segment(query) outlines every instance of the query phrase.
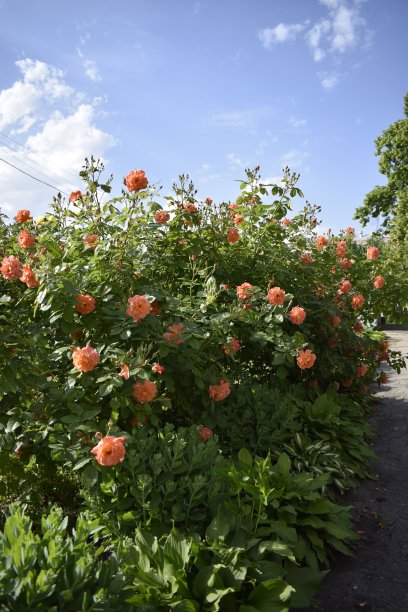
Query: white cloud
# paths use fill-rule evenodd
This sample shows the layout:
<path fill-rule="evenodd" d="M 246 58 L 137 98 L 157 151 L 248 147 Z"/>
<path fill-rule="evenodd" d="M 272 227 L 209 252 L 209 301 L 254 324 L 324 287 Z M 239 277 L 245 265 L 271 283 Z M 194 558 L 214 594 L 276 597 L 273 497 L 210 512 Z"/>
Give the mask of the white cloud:
<path fill-rule="evenodd" d="M 83 51 L 79 48 L 77 48 L 77 53 L 82 63 L 86 76 L 91 80 L 95 82 L 102 80 L 100 72 L 96 65 L 95 61 L 90 59 L 86 57 Z"/>
<path fill-rule="evenodd" d="M 270 49 L 275 44 L 295 40 L 297 34 L 304 30 L 307 24 L 290 24 L 280 23 L 273 28 L 264 28 L 258 32 L 258 37 L 262 44 L 266 49 Z"/>
<path fill-rule="evenodd" d="M 258 122 L 271 115 L 273 109 L 268 106 L 259 106 L 242 110 L 222 112 L 220 113 L 214 114 L 207 119 L 207 122 L 210 127 L 242 128 L 250 130 L 257 126 Z"/>
<path fill-rule="evenodd" d="M 321 61 L 326 54 L 324 50 L 320 46 L 322 40 L 329 32 L 331 28 L 331 24 L 329 20 L 324 19 L 313 25 L 313 26 L 306 34 L 306 40 L 312 50 L 314 59 L 316 61 Z"/>
<path fill-rule="evenodd" d="M 302 152 L 296 149 L 292 149 L 282 155 L 281 159 L 281 163 L 286 166 L 287 165 L 292 169 L 297 168 L 303 165 L 304 160 L 309 156 L 308 152 Z"/>
<path fill-rule="evenodd" d="M 205 163 L 206 164 L 202 164 L 201 167 L 201 168 L 203 171 L 207 171 L 210 170 L 210 166 L 209 165 Z"/>
<path fill-rule="evenodd" d="M 231 153 L 227 155 L 228 162 L 229 161 L 231 166 L 236 168 L 237 167 L 241 167 L 241 168 L 245 167 L 249 164 L 248 163 L 243 161 L 237 156 L 233 153 Z"/>
<path fill-rule="evenodd" d="M 318 73 L 318 77 L 320 78 L 321 84 L 324 89 L 329 90 L 333 89 L 338 83 L 339 82 L 339 78 L 338 74 L 334 73 L 328 74 L 330 73 Z"/>
<path fill-rule="evenodd" d="M 98 127 L 97 123 L 101 113 L 97 107 L 102 99 L 98 97 L 91 102 L 85 102 L 83 94 L 76 91 L 65 82 L 62 71 L 43 62 L 28 59 L 15 63 L 21 72 L 21 77 L 11 87 L 0 92 L 0 126 L 5 135 L 0 145 L 0 155 L 7 163 L 1 162 L 0 185 L 0 207 L 12 213 L 20 208 L 28 208 L 35 213 L 42 213 L 57 191 L 69 193 L 80 185 L 78 174 L 86 157 L 94 156 L 103 159 L 106 152 L 117 143 L 115 138 Z M 44 185 L 40 181 L 48 182 L 55 190 Z M 25 176 L 24 171 L 39 180 Z M 13 168 L 10 163 L 20 169 Z"/>
<path fill-rule="evenodd" d="M 358 29 L 364 22 L 359 15 L 357 10 L 347 8 L 346 6 L 340 6 L 334 16 L 332 22 L 333 35 L 331 39 L 331 50 L 343 53 L 354 46 L 357 42 L 359 38 Z"/>
<path fill-rule="evenodd" d="M 25 132 L 37 121 L 40 108 L 53 102 L 72 98 L 75 91 L 63 81 L 64 72 L 43 62 L 36 60 L 26 59 L 15 62 L 22 74 L 22 79 L 15 82 L 11 87 L 0 92 L 0 131 L 12 125 L 21 133 Z"/>
<path fill-rule="evenodd" d="M 370 46 L 373 34 L 368 27 L 366 21 L 361 15 L 362 6 L 367 0 L 319 0 L 320 4 L 327 10 L 327 15 L 310 25 L 310 19 L 300 23 L 287 24 L 281 23 L 272 28 L 268 27 L 258 31 L 258 37 L 265 49 L 269 49 L 277 44 L 295 40 L 302 31 L 304 40 L 310 49 L 315 62 L 321 62 L 325 60 L 338 61 L 339 56 L 358 47 L 361 52 Z M 339 79 L 326 77 L 321 80 L 322 86 L 326 89 L 332 89 L 337 83 Z"/>
<path fill-rule="evenodd" d="M 290 117 L 289 119 L 289 123 L 291 127 L 295 128 L 304 127 L 307 125 L 307 120 L 303 118 Z"/>

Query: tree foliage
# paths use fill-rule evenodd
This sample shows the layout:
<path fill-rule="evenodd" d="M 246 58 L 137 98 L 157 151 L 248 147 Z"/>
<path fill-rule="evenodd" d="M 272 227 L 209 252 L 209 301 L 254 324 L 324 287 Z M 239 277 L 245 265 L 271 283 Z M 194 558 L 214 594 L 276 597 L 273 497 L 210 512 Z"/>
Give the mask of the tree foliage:
<path fill-rule="evenodd" d="M 387 185 L 377 186 L 365 196 L 363 205 L 356 210 L 355 219 L 359 220 L 363 226 L 367 225 L 371 218 L 383 217 L 382 226 L 392 233 L 397 234 L 400 240 L 404 240 L 406 231 L 406 218 L 408 214 L 408 103 L 408 92 L 404 99 L 404 110 L 405 118 L 398 120 L 389 126 L 375 141 L 376 148 L 375 153 L 379 158 L 379 170 L 388 180 Z"/>

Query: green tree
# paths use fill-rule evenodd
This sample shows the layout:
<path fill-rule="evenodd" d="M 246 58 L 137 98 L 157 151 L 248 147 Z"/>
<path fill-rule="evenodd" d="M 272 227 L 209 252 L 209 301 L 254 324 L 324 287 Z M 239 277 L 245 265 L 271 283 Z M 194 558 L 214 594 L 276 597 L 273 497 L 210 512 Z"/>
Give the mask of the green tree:
<path fill-rule="evenodd" d="M 404 98 L 404 110 L 405 118 L 398 120 L 389 126 L 375 141 L 376 148 L 375 153 L 379 158 L 379 172 L 387 177 L 388 183 L 383 186 L 377 186 L 367 194 L 361 207 L 357 208 L 354 218 L 361 222 L 363 226 L 367 225 L 371 218 L 383 217 L 382 226 L 401 243 L 405 241 L 407 232 L 408 210 L 408 92 Z"/>

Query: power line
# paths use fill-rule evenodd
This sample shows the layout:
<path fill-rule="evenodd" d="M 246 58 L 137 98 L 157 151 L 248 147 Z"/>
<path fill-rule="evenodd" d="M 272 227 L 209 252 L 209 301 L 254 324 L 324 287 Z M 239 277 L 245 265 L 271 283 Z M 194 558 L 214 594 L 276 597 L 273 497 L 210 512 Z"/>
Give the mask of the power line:
<path fill-rule="evenodd" d="M 48 165 L 49 160 L 44 156 L 39 153 L 34 151 L 18 140 L 0 131 L 0 136 L 6 138 L 16 144 L 21 148 L 26 149 L 29 153 L 33 154 L 47 162 Z M 55 172 L 51 170 L 50 174 L 52 174 L 56 177 L 64 181 L 65 182 L 72 183 L 76 184 L 78 180 L 76 176 L 74 182 L 71 178 L 75 176 L 73 172 L 70 180 L 68 180 L 64 177 L 61 176 Z M 17 152 L 27 158 L 34 163 L 38 163 L 34 161 L 23 152 L 21 151 L 17 151 L 9 145 L 5 143 L 2 143 L 6 146 Z"/>
<path fill-rule="evenodd" d="M 60 192 L 64 194 L 65 195 L 69 196 L 69 194 L 60 189 L 59 188 L 52 185 L 28 173 L 0 157 L 0 161 L 2 161 L 20 172 L 37 181 L 50 187 L 58 192 Z"/>
<path fill-rule="evenodd" d="M 47 174 L 39 170 L 39 168 L 29 163 L 22 159 L 17 155 L 11 152 L 4 149 L 2 154 L 6 154 L 17 160 L 18 163 L 24 165 L 33 170 L 36 174 L 41 176 L 48 180 L 52 181 L 56 178 L 64 181 L 64 183 L 71 183 L 71 181 L 67 180 L 52 172 L 47 173 Z M 7 147 L 12 151 L 18 153 L 13 149 L 8 145 L 3 143 L 0 138 L 0 145 L 3 145 Z M 23 154 L 21 155 L 28 157 Z M 33 162 L 35 164 L 37 163 Z"/>

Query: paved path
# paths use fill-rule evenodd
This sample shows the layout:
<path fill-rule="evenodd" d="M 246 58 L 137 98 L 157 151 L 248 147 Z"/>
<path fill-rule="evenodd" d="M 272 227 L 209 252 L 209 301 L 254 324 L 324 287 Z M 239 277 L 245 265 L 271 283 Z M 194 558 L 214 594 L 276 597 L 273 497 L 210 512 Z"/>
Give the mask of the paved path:
<path fill-rule="evenodd" d="M 322 612 L 353 612 L 357 610 L 375 612 L 408 612 L 408 369 L 404 369 L 399 375 L 388 368 L 389 382 L 375 395 L 378 399 L 371 420 L 376 433 L 372 446 L 379 460 L 372 466 L 379 478 L 375 481 L 364 481 L 357 490 L 347 493 L 343 503 L 352 505 L 355 528 L 363 532 L 361 541 L 357 544 L 354 558 L 341 557 L 323 582 L 317 603 Z M 385 331 L 390 341 L 390 347 L 401 352 L 406 357 L 408 353 L 408 331 Z"/>

